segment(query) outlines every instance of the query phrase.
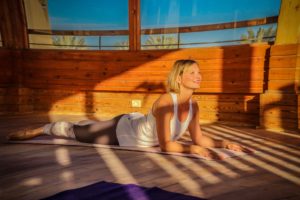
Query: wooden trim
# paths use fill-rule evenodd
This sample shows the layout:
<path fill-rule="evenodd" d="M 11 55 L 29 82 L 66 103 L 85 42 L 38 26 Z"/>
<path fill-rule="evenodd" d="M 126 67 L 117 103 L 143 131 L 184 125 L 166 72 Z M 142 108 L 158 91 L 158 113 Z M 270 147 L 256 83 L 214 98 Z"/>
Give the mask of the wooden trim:
<path fill-rule="evenodd" d="M 0 1 L 0 10 L 1 28 L 3 48 L 4 47 L 19 49 L 28 48 L 28 36 L 27 32 L 25 12 L 23 2 L 22 0 L 4 0 Z"/>
<path fill-rule="evenodd" d="M 19 2 L 19 7 L 20 13 L 21 25 L 23 25 L 19 28 L 22 28 L 23 42 L 23 48 L 29 48 L 29 35 L 27 29 L 28 29 L 27 24 L 27 20 L 25 8 L 24 1 L 22 0 L 18 0 Z"/>
<path fill-rule="evenodd" d="M 135 36 L 136 38 L 136 49 L 139 50 L 141 49 L 141 30 L 140 15 L 141 17 L 140 13 L 141 15 L 140 10 L 140 0 L 137 0 L 136 5 L 136 14 L 135 18 L 136 32 Z"/>
<path fill-rule="evenodd" d="M 163 28 L 157 29 L 142 29 L 141 34 L 156 34 L 177 33 L 188 33 L 193 32 L 210 31 L 228 29 L 246 27 L 252 26 L 263 25 L 272 23 L 276 23 L 278 19 L 278 16 L 273 16 L 271 17 L 261 18 L 257 19 L 249 20 L 234 22 L 222 23 L 216 24 L 202 25 L 198 26 L 180 27 Z"/>
<path fill-rule="evenodd" d="M 146 29 L 140 29 L 140 9 L 139 0 L 129 0 L 129 10 L 136 9 L 136 11 L 129 11 L 129 30 L 103 30 L 99 31 L 91 30 L 46 30 L 32 29 L 28 29 L 29 34 L 54 35 L 71 35 L 94 36 L 107 36 L 122 35 L 126 35 L 130 34 L 130 30 L 138 32 L 142 34 L 160 34 L 181 33 L 185 33 L 206 31 L 210 31 L 227 29 L 238 28 L 276 23 L 278 19 L 278 16 L 274 16 L 263 18 L 241 21 L 216 24 L 202 25 L 197 26 L 177 27 L 166 28 Z M 136 5 L 130 2 L 137 2 L 138 4 Z M 140 37 L 140 34 L 137 36 Z"/>
<path fill-rule="evenodd" d="M 50 30 L 32 29 L 28 29 L 28 33 L 30 34 L 49 35 L 67 35 L 86 36 L 111 36 L 124 35 L 128 35 L 130 31 L 126 30 Z"/>
<path fill-rule="evenodd" d="M 141 34 L 140 25 L 140 0 L 129 0 L 129 50 L 134 51 L 140 50 L 140 32 Z"/>
<path fill-rule="evenodd" d="M 5 9 L 7 6 L 7 1 L 0 1 L 0 21 L 1 19 L 0 27 L 1 35 L 2 45 L 3 47 L 7 46 L 7 41 L 8 43 L 9 38 L 6 37 L 10 34 L 6 33 L 8 32 L 8 27 L 6 25 L 5 21 L 7 21 L 7 9 Z"/>
<path fill-rule="evenodd" d="M 135 43 L 134 30 L 134 24 L 133 26 L 134 22 L 134 6 L 135 0 L 129 0 L 128 2 L 129 4 L 128 9 L 129 7 L 128 11 L 129 11 L 128 15 L 129 19 L 129 50 L 134 50 Z"/>

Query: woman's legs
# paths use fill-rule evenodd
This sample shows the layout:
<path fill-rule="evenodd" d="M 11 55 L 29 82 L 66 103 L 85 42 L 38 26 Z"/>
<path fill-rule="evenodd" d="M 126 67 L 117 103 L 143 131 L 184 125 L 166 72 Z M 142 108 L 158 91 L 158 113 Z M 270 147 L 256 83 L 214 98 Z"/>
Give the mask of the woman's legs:
<path fill-rule="evenodd" d="M 76 139 L 81 142 L 102 144 L 109 145 L 117 145 L 119 144 L 116 133 L 116 129 L 118 122 L 123 115 L 120 115 L 110 120 L 104 121 L 84 121 L 77 123 L 79 124 L 75 124 L 68 122 L 63 122 L 65 121 L 51 123 L 39 128 L 31 130 L 23 130 L 12 134 L 8 136 L 8 140 L 24 140 L 39 136 L 43 134 L 56 136 Z"/>
<path fill-rule="evenodd" d="M 49 135 L 57 136 L 62 137 L 71 138 L 75 139 L 75 136 L 73 130 L 73 123 L 63 121 L 59 121 L 59 122 L 50 123 L 45 125 L 45 126 L 33 129 L 27 129 L 12 133 L 8 137 L 9 140 L 24 140 L 33 138 L 44 134 Z"/>
<path fill-rule="evenodd" d="M 98 121 L 94 123 L 90 123 L 85 125 L 79 125 L 75 124 L 74 127 L 74 132 L 75 136 L 78 141 L 88 143 L 92 143 L 108 145 L 119 145 L 119 144 L 116 133 L 116 129 L 118 122 L 123 115 L 120 115 L 110 120 L 104 121 Z"/>
<path fill-rule="evenodd" d="M 20 131 L 14 132 L 8 135 L 7 138 L 9 140 L 25 140 L 33 138 L 43 134 L 44 127 L 38 127 L 40 128 L 32 129 L 25 129 L 24 131 L 24 129 Z"/>

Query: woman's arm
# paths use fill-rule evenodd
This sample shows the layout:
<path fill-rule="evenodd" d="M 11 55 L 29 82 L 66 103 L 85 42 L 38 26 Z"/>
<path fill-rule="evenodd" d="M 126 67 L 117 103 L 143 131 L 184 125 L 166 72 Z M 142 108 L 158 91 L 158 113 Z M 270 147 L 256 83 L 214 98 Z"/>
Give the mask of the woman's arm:
<path fill-rule="evenodd" d="M 191 138 L 194 144 L 197 145 L 208 148 L 212 147 L 219 148 L 223 148 L 225 144 L 223 143 L 226 141 L 214 139 L 206 136 L 202 134 L 199 122 L 199 108 L 197 102 L 194 102 L 193 100 L 193 117 L 190 123 L 188 128 L 191 136 Z"/>
<path fill-rule="evenodd" d="M 236 151 L 241 151 L 245 152 L 250 153 L 253 151 L 249 149 L 238 144 L 225 140 L 220 140 L 211 138 L 202 134 L 199 122 L 199 108 L 197 103 L 193 101 L 193 110 L 194 114 L 192 119 L 189 125 L 189 130 L 191 137 L 192 140 L 195 145 L 198 145 L 207 148 L 212 148 L 210 147 L 217 148 L 224 148 Z"/>
<path fill-rule="evenodd" d="M 220 157 L 212 151 L 198 145 L 188 145 L 179 143 L 175 141 L 171 141 L 170 132 L 170 123 L 171 119 L 173 116 L 173 102 L 169 94 L 164 94 L 166 95 L 162 95 L 154 105 L 153 113 L 155 117 L 156 121 L 156 125 L 159 143 L 161 150 L 167 152 L 175 152 L 184 153 L 199 154 L 203 156 L 213 158 L 220 159 Z"/>

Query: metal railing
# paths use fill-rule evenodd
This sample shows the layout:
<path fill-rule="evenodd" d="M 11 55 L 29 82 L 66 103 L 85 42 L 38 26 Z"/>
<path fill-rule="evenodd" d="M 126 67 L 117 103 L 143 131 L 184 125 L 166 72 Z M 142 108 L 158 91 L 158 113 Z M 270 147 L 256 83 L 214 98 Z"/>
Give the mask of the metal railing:
<path fill-rule="evenodd" d="M 145 49 L 149 47 L 159 47 L 176 46 L 176 48 L 181 48 L 182 46 L 195 45 L 217 44 L 236 43 L 240 43 L 244 41 L 243 39 L 229 40 L 221 41 L 203 42 L 181 43 L 181 34 L 188 33 L 209 31 L 213 31 L 229 29 L 242 28 L 264 25 L 277 23 L 278 19 L 278 16 L 272 16 L 270 17 L 248 20 L 233 22 L 215 24 L 201 25 L 197 26 L 179 27 L 162 28 L 148 29 L 141 29 L 141 35 L 173 34 L 177 34 L 177 42 L 169 44 L 142 44 L 140 48 Z M 122 45 L 102 45 L 104 35 L 105 36 L 123 36 L 129 35 L 129 30 L 48 30 L 32 29 L 28 29 L 28 34 L 35 35 L 63 36 L 78 36 L 82 37 L 91 36 L 98 36 L 98 45 L 77 45 L 55 44 L 57 45 L 46 43 L 28 43 L 31 45 L 45 46 L 62 47 L 89 48 L 93 48 L 101 50 L 106 48 L 125 49 L 129 49 L 129 45 L 126 44 Z M 263 39 L 271 41 L 275 39 L 275 35 L 261 38 Z M 250 42 L 255 39 L 248 39 Z"/>

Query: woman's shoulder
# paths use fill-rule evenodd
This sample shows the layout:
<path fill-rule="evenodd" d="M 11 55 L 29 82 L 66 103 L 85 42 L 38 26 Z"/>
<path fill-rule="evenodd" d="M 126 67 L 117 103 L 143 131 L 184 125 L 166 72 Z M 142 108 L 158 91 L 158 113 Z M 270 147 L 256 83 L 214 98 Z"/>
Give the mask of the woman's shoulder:
<path fill-rule="evenodd" d="M 192 104 L 197 104 L 197 100 L 193 97 L 191 99 Z"/>
<path fill-rule="evenodd" d="M 192 109 L 199 110 L 199 108 L 197 100 L 196 100 L 193 98 L 191 98 L 191 102 L 193 107 L 194 108 Z"/>
<path fill-rule="evenodd" d="M 158 98 L 156 102 L 157 102 L 157 105 L 168 105 L 173 104 L 173 102 L 172 97 L 170 93 L 165 93 L 163 94 Z"/>
<path fill-rule="evenodd" d="M 163 94 L 154 102 L 153 107 L 153 112 L 154 114 L 161 111 L 164 112 L 169 110 L 173 110 L 173 101 L 171 95 L 168 93 L 164 93 L 166 94 Z"/>

